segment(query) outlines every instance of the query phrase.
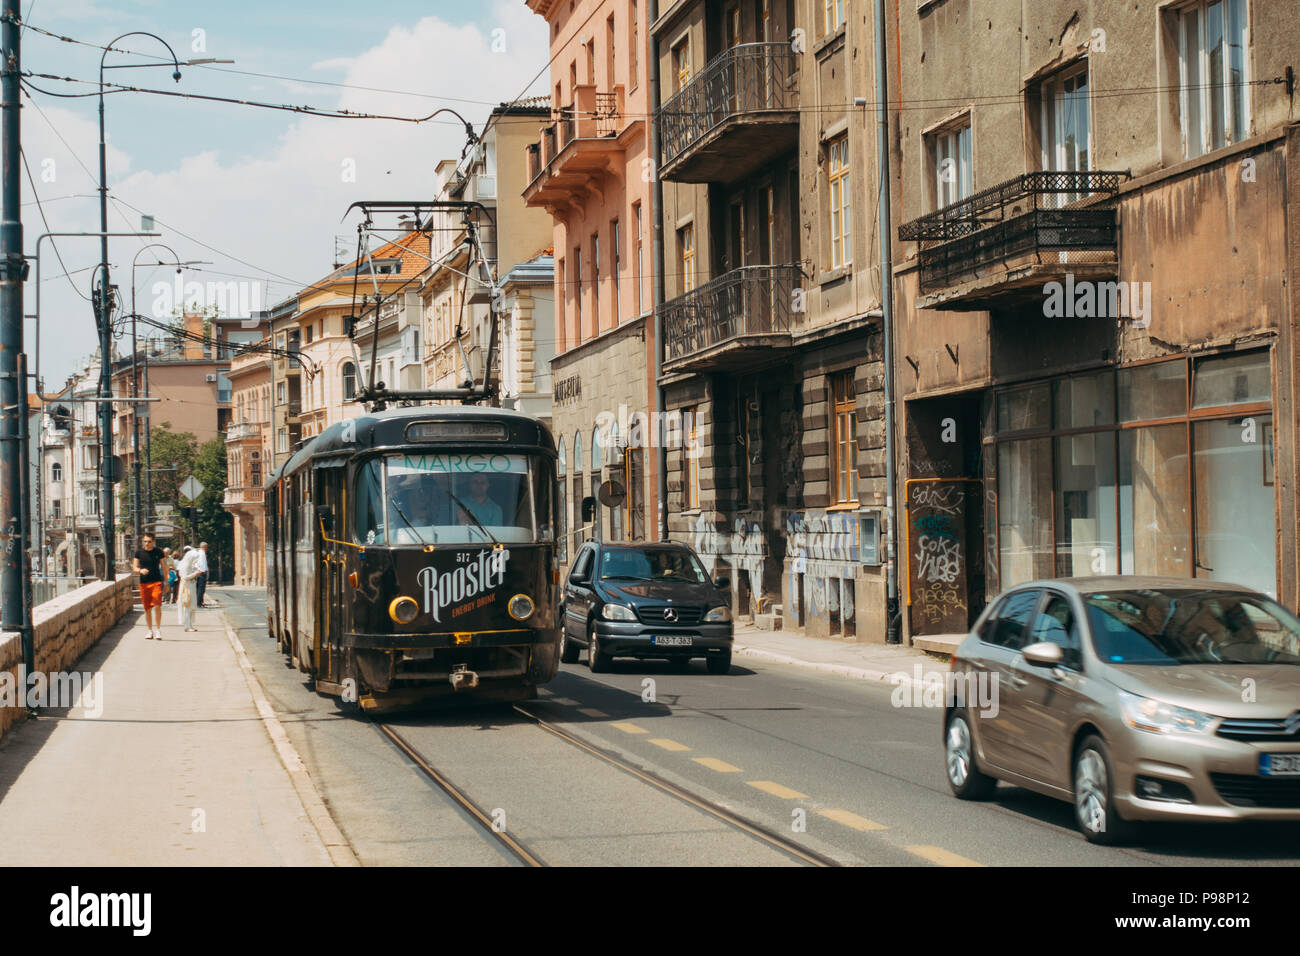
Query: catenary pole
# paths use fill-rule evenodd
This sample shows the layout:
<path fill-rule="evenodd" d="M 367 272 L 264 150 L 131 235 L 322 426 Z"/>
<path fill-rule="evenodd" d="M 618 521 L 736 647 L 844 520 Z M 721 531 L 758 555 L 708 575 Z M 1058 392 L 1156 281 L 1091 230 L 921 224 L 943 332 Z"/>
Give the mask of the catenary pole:
<path fill-rule="evenodd" d="M 27 265 L 22 252 L 21 198 L 19 173 L 21 166 L 20 107 L 20 25 L 17 0 L 3 0 L 0 29 L 3 62 L 0 66 L 0 135 L 3 140 L 0 179 L 0 544 L 0 628 L 20 632 L 25 654 L 29 649 L 31 637 L 24 592 L 23 576 L 26 529 L 22 524 L 22 437 L 27 410 L 26 383 L 19 380 L 20 368 L 19 356 L 23 347 L 23 299 Z"/>

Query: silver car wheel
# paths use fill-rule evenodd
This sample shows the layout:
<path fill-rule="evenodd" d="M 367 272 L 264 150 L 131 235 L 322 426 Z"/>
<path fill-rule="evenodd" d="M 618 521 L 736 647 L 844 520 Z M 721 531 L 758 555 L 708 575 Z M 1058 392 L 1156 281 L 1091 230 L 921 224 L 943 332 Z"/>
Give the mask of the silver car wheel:
<path fill-rule="evenodd" d="M 969 730 L 964 719 L 959 716 L 953 718 L 949 725 L 946 741 L 947 770 L 950 781 L 955 787 L 961 787 L 968 777 L 971 763 L 971 742 Z"/>
<path fill-rule="evenodd" d="M 1105 764 L 1100 754 L 1093 749 L 1085 749 L 1077 758 L 1075 778 L 1076 810 L 1080 824 L 1091 833 L 1102 833 L 1106 831 L 1107 806 L 1107 776 Z"/>

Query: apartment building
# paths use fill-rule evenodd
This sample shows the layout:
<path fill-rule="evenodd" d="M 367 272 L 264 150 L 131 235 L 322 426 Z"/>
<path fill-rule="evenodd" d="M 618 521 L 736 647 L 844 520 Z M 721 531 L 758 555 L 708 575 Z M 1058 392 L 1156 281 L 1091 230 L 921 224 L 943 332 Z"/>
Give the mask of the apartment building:
<path fill-rule="evenodd" d="M 667 5 L 649 27 L 658 69 L 658 169 L 663 181 L 664 301 L 659 309 L 664 337 L 663 379 L 669 412 L 680 416 L 682 440 L 668 444 L 668 523 L 673 537 L 690 543 L 717 575 L 730 578 L 736 615 L 779 614 L 784 627 L 817 636 L 884 642 L 886 593 L 880 538 L 886 496 L 882 384 L 881 292 L 877 216 L 879 194 L 874 114 L 860 104 L 874 101 L 874 40 L 870 5 L 850 3 L 682 0 Z"/>
<path fill-rule="evenodd" d="M 1300 52 L 1300 22 L 1292 5 L 1261 0 L 1138 0 L 1126 4 L 942 0 L 898 6 L 899 82 L 893 91 L 897 365 L 901 450 L 899 500 L 907 504 L 904 549 L 908 626 L 913 636 L 962 631 L 1002 588 L 1036 578 L 1122 573 L 1214 578 L 1252 585 L 1295 607 L 1300 591 L 1296 489 L 1296 322 L 1300 274 L 1300 127 L 1296 123 L 1293 67 Z"/>
<path fill-rule="evenodd" d="M 650 140 L 649 0 L 527 0 L 529 9 L 546 19 L 550 34 L 550 115 L 526 149 L 527 177 L 521 193 L 527 206 L 550 213 L 554 272 L 554 358 L 551 362 L 552 422 L 560 452 L 563 515 L 561 561 L 567 561 L 586 538 L 658 539 L 658 451 L 649 441 L 610 426 L 619 420 L 652 414 L 657 398 L 654 374 L 657 343 L 653 311 L 651 198 L 654 166 Z M 589 519 L 584 516 L 583 500 L 590 497 L 595 506 Z M 605 500 L 597 501 L 597 488 L 610 481 Z"/>
<path fill-rule="evenodd" d="M 99 493 L 100 437 L 96 403 L 76 400 L 92 398 L 99 393 L 100 362 L 97 354 L 87 359 L 61 390 L 44 405 L 38 444 L 39 482 L 33 500 L 33 534 L 41 550 L 41 559 L 32 564 L 44 568 L 46 575 L 64 577 L 103 577 L 105 556 Z"/>
<path fill-rule="evenodd" d="M 325 277 L 273 307 L 269 316 L 276 353 L 272 363 L 272 470 L 287 460 L 303 440 L 310 439 L 332 424 L 360 412 L 355 396 L 371 381 L 370 370 L 374 365 L 376 383 L 383 382 L 391 388 L 419 386 L 422 374 L 420 369 L 418 277 L 428 263 L 429 236 L 409 229 L 395 239 L 381 243 L 357 260 L 339 267 Z M 376 317 L 373 306 L 377 290 L 385 300 Z M 349 330 L 349 317 L 360 317 Z"/>
<path fill-rule="evenodd" d="M 527 205 L 522 196 L 528 170 L 526 148 L 535 136 L 538 125 L 550 114 L 549 99 L 542 97 L 501 104 L 492 111 L 480 137 L 461 160 L 443 160 L 436 168 L 438 201 L 467 204 L 434 211 L 425 225 L 430 230 L 431 258 L 419 288 L 426 346 L 423 358 L 425 387 L 436 389 L 459 388 L 469 381 L 482 382 L 489 349 L 495 344 L 496 354 L 492 374 L 500 405 L 550 419 L 549 363 L 553 350 L 553 295 L 552 220 L 543 208 Z"/>
<path fill-rule="evenodd" d="M 265 512 L 263 504 L 263 488 L 271 470 L 273 439 L 271 418 L 272 408 L 272 356 L 269 351 L 250 351 L 232 356 L 228 373 L 232 392 L 232 420 L 225 433 L 227 453 L 227 485 L 222 506 L 233 516 L 234 565 L 233 578 L 239 585 L 259 587 L 266 584 L 265 555 Z"/>

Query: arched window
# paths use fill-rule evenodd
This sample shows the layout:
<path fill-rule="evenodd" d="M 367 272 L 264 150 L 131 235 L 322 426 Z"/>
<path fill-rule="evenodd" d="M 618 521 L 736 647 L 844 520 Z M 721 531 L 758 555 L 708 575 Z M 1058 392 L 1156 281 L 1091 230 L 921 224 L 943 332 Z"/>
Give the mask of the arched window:
<path fill-rule="evenodd" d="M 566 453 L 564 440 L 561 438 L 558 448 L 557 473 L 560 478 L 566 476 Z"/>
<path fill-rule="evenodd" d="M 342 368 L 343 390 L 345 401 L 350 401 L 356 396 L 356 369 L 354 364 L 349 361 L 344 364 Z"/>
<path fill-rule="evenodd" d="M 575 474 L 580 473 L 583 467 L 582 454 L 583 443 L 580 429 L 575 434 L 573 444 L 574 454 L 573 467 Z"/>
<path fill-rule="evenodd" d="M 602 467 L 602 447 L 601 432 L 599 428 L 593 428 L 592 436 L 591 457 L 591 471 L 599 473 Z"/>
<path fill-rule="evenodd" d="M 51 470 L 51 478 L 52 482 L 58 482 L 62 480 L 62 465 L 57 462 L 53 462 Z"/>

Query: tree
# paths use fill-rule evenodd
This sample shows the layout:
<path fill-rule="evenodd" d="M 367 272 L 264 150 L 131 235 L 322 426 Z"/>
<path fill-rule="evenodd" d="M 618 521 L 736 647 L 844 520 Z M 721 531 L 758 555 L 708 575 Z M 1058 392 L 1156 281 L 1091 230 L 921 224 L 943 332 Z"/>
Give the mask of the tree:
<path fill-rule="evenodd" d="M 172 432 L 170 422 L 164 421 L 150 429 L 150 460 L 154 469 L 151 483 L 149 474 L 143 469 L 150 465 L 142 460 L 141 479 L 141 496 L 146 518 L 157 513 L 156 504 L 178 505 L 178 486 L 193 470 L 199 451 L 197 436 L 190 432 Z M 119 487 L 119 531 L 126 533 L 133 529 L 133 504 L 134 470 L 129 468 Z M 152 503 L 145 497 L 152 483 Z M 143 457 L 144 447 L 142 443 L 140 451 Z"/>
<path fill-rule="evenodd" d="M 209 542 L 209 580 L 216 581 L 228 577 L 233 571 L 234 540 L 233 535 L 233 518 L 224 508 L 224 499 L 227 482 L 227 458 L 224 437 L 219 435 L 199 447 L 191 473 L 205 486 L 195 505 L 200 510 L 197 523 L 199 540 Z"/>

